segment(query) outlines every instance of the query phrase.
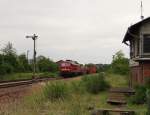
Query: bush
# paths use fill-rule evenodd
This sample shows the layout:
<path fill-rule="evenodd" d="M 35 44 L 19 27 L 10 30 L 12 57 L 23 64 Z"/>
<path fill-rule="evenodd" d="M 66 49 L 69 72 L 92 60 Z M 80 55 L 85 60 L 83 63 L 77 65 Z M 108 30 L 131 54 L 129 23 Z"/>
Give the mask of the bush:
<path fill-rule="evenodd" d="M 142 104 L 146 102 L 146 87 L 144 86 L 138 86 L 135 88 L 135 92 L 136 92 L 134 96 L 133 96 L 129 99 L 132 104 Z"/>
<path fill-rule="evenodd" d="M 117 52 L 113 57 L 112 63 L 111 64 L 112 68 L 110 68 L 111 70 L 109 71 L 113 71 L 111 72 L 116 73 L 122 75 L 128 75 L 129 71 L 129 59 L 125 58 L 124 54 L 121 50 Z"/>
<path fill-rule="evenodd" d="M 70 111 L 68 115 L 81 115 L 82 113 L 81 108 L 81 104 L 79 103 L 77 104 L 72 104 L 71 110 Z"/>
<path fill-rule="evenodd" d="M 45 97 L 51 100 L 52 101 L 54 101 L 58 99 L 60 100 L 64 100 L 68 95 L 69 93 L 68 89 L 67 84 L 66 84 L 62 82 L 57 82 L 53 83 L 47 83 L 45 87 L 44 88 L 44 93 Z"/>
<path fill-rule="evenodd" d="M 40 72 L 58 72 L 58 65 L 54 62 L 48 58 L 47 58 L 43 56 L 39 56 L 38 58 L 37 56 L 37 65 Z"/>
<path fill-rule="evenodd" d="M 39 77 L 58 77 L 58 73 L 46 72 L 38 74 Z"/>
<path fill-rule="evenodd" d="M 5 63 L 1 65 L 0 66 L 0 73 L 1 75 L 8 74 L 13 72 L 13 68 L 10 64 L 6 63 Z"/>
<path fill-rule="evenodd" d="M 148 89 L 146 93 L 147 101 L 147 111 L 146 115 L 150 115 L 150 89 Z"/>
<path fill-rule="evenodd" d="M 72 81 L 70 85 L 70 88 L 72 93 L 83 94 L 85 93 L 85 88 L 82 83 L 81 81 Z"/>
<path fill-rule="evenodd" d="M 145 77 L 145 80 L 144 78 L 146 88 L 150 89 L 150 77 L 148 76 L 149 77 Z"/>
<path fill-rule="evenodd" d="M 83 84 L 85 87 L 87 91 L 87 92 L 95 94 L 100 93 L 98 92 L 103 91 L 109 87 L 108 83 L 106 82 L 104 78 L 104 74 L 100 73 L 99 75 L 88 75 L 83 77 L 82 80 Z"/>

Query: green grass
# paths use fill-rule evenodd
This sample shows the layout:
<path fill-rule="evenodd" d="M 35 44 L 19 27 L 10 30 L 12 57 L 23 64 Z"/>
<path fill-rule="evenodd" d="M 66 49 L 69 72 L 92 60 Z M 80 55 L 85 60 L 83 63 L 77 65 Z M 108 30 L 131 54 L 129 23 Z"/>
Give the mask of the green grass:
<path fill-rule="evenodd" d="M 31 79 L 33 75 L 32 73 L 12 73 L 14 74 L 9 74 L 1 76 L 0 75 L 0 80 L 13 80 L 26 79 Z"/>
<path fill-rule="evenodd" d="M 16 115 L 90 115 L 91 111 L 88 110 L 89 107 L 100 108 L 116 108 L 116 106 L 109 105 L 106 101 L 108 97 L 108 91 L 104 91 L 97 94 L 93 94 L 86 92 L 83 86 L 82 88 L 82 84 L 80 80 L 76 80 L 78 81 L 65 81 L 64 83 L 66 84 L 70 91 L 69 97 L 66 98 L 62 100 L 52 101 L 45 97 L 42 92 L 44 92 L 42 90 L 38 92 L 36 92 L 30 96 L 28 96 L 18 105 L 9 107 L 9 109 L 2 114 L 4 115 L 9 115 L 7 114 Z M 109 82 L 110 85 L 116 87 L 128 86 L 128 82 L 126 81 L 127 77 L 125 76 L 118 75 L 112 74 L 106 74 L 106 78 L 107 82 Z M 125 108 L 136 110 L 136 111 L 138 114 L 136 115 L 145 115 L 143 114 L 146 110 L 146 105 L 139 105 L 127 104 L 127 107 Z M 59 83 L 59 82 L 60 81 L 56 82 Z M 58 88 L 54 89 L 57 90 L 57 89 Z"/>
<path fill-rule="evenodd" d="M 14 74 L 9 74 L 1 76 L 0 77 L 0 81 L 7 80 L 5 81 L 18 80 L 31 79 L 32 79 L 33 75 L 33 73 L 12 73 Z M 36 76 L 41 77 L 54 77 L 58 76 L 58 73 L 53 73 L 48 72 L 44 73 L 37 73 Z"/>
<path fill-rule="evenodd" d="M 44 93 L 45 98 L 47 98 L 52 101 L 60 100 L 64 100 L 69 94 L 69 92 L 67 84 L 62 82 L 52 82 L 54 83 L 50 82 L 52 83 L 46 83 L 46 84 L 43 90 L 43 95 Z"/>
<path fill-rule="evenodd" d="M 132 109 L 130 110 L 135 110 L 137 114 L 138 115 L 145 115 L 145 114 L 147 110 L 147 109 L 145 104 L 141 105 L 129 104 L 127 104 L 127 108 Z"/>
<path fill-rule="evenodd" d="M 87 75 L 81 78 L 83 79 L 81 80 L 87 92 L 88 91 L 90 93 L 97 94 L 102 91 L 104 91 L 109 88 L 109 84 L 107 83 L 105 79 L 104 74 L 100 73 L 99 74 L 93 75 Z"/>
<path fill-rule="evenodd" d="M 114 87 L 127 87 L 128 85 L 128 79 L 127 81 L 128 77 L 129 76 L 125 76 L 116 74 L 108 74 L 107 72 L 106 77 L 106 81 L 108 81 L 111 86 Z"/>
<path fill-rule="evenodd" d="M 42 95 L 33 95 L 25 99 L 23 103 L 22 103 L 17 106 L 12 105 L 8 110 L 3 113 L 3 115 L 8 115 L 6 114 L 15 115 L 90 115 L 90 111 L 87 109 L 90 107 L 104 107 L 109 106 L 105 101 L 107 93 L 104 92 L 100 94 L 102 95 L 94 95 L 87 93 L 83 95 L 77 94 L 73 94 L 70 98 L 63 100 L 55 101 L 45 100 Z"/>
<path fill-rule="evenodd" d="M 40 77 L 58 77 L 59 75 L 59 73 L 58 72 L 54 73 L 48 72 L 44 72 L 46 73 L 38 73 L 36 74 Z"/>

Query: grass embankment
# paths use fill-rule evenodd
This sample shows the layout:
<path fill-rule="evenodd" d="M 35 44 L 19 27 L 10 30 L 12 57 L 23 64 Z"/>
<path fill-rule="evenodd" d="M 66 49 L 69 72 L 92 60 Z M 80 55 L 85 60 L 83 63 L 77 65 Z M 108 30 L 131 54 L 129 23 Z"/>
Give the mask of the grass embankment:
<path fill-rule="evenodd" d="M 92 83 L 91 80 L 87 82 L 84 81 L 87 81 L 81 78 L 81 80 L 79 79 L 71 81 L 71 80 L 65 82 L 63 81 L 53 82 L 49 82 L 44 88 L 42 87 L 38 89 L 35 93 L 30 96 L 26 97 L 25 98 L 22 103 L 17 106 L 11 106 L 7 112 L 8 113 L 12 115 L 90 115 L 91 112 L 90 112 L 89 108 L 114 108 L 115 106 L 110 105 L 106 103 L 106 102 L 108 95 L 108 91 L 103 89 L 91 89 L 94 90 L 100 90 L 96 94 L 87 90 L 94 87 L 93 86 L 87 89 L 86 87 L 85 89 L 86 84 L 95 85 L 93 81 Z M 112 86 L 118 86 L 116 87 L 123 86 L 127 86 L 128 83 L 126 81 L 126 76 L 122 76 L 113 74 L 107 74 L 106 77 L 106 81 Z M 133 109 L 137 110 L 138 115 L 144 115 L 144 112 L 146 109 L 145 105 L 134 105 L 128 104 L 127 107 Z M 4 115 L 6 111 L 4 109 Z M 102 87 L 100 86 L 98 84 L 98 87 Z M 94 76 L 90 76 L 88 77 L 92 77 Z"/>
<path fill-rule="evenodd" d="M 127 76 L 123 75 L 125 76 L 121 75 L 113 74 L 107 73 L 106 76 L 106 81 L 113 87 L 127 87 L 128 85 L 128 81 L 127 78 L 128 80 Z"/>
<path fill-rule="evenodd" d="M 5 81 L 18 80 L 31 79 L 32 79 L 33 75 L 33 73 L 12 73 L 14 74 L 9 74 L 5 75 L 1 76 L 3 75 L 0 76 L 0 81 Z M 58 75 L 58 73 L 55 73 L 48 72 L 44 73 L 37 73 L 36 76 L 39 77 L 57 77 Z"/>

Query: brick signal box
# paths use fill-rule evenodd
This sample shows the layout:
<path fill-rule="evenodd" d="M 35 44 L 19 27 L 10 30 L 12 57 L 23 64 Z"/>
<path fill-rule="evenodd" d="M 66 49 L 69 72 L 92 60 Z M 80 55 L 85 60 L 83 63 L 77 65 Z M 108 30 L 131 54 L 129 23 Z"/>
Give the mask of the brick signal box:
<path fill-rule="evenodd" d="M 130 47 L 130 61 L 131 79 L 130 81 L 131 85 L 140 84 L 144 84 L 145 80 L 149 77 L 150 79 L 150 17 L 147 18 L 129 27 L 127 31 L 123 40 L 123 44 L 124 43 Z"/>

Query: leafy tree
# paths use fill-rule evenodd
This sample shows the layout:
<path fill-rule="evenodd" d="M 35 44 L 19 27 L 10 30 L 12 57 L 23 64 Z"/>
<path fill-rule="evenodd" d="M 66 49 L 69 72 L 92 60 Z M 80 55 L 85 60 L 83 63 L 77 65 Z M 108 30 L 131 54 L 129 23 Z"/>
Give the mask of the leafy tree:
<path fill-rule="evenodd" d="M 28 72 L 32 70 L 31 66 L 32 66 L 33 63 L 29 64 L 27 58 L 25 54 L 17 55 L 16 50 L 13 46 L 13 44 L 9 42 L 8 43 L 5 47 L 0 50 L 1 51 L 0 54 L 0 75 L 8 74 L 14 72 Z M 48 58 L 47 58 L 43 56 L 39 56 L 37 59 L 37 63 L 38 67 L 41 72 L 54 72 L 58 71 L 58 69 L 57 64 Z"/>
<path fill-rule="evenodd" d="M 58 67 L 56 63 L 51 60 L 50 59 L 43 56 L 39 56 L 37 59 L 37 63 L 39 71 L 44 72 L 54 72 L 58 71 Z"/>
<path fill-rule="evenodd" d="M 0 75 L 8 74 L 12 73 L 14 68 L 8 63 L 4 63 L 0 65 Z"/>
<path fill-rule="evenodd" d="M 113 56 L 113 60 L 111 64 L 112 68 L 112 70 L 114 73 L 123 74 L 121 75 L 128 74 L 129 70 L 129 59 L 125 58 L 125 57 L 122 51 L 121 50 L 119 51 Z"/>
<path fill-rule="evenodd" d="M 31 70 L 31 67 L 28 63 L 28 62 L 27 58 L 25 54 L 22 54 L 18 56 L 18 62 L 20 66 L 20 71 L 25 72 L 26 70 L 26 72 Z"/>
<path fill-rule="evenodd" d="M 4 56 L 4 63 L 8 63 L 9 64 L 15 68 L 18 66 L 17 56 L 12 54 L 7 54 L 5 55 Z"/>
<path fill-rule="evenodd" d="M 14 71 L 15 70 L 15 66 L 16 68 L 18 64 L 17 61 L 17 57 L 15 47 L 14 49 L 12 43 L 8 42 L 8 44 L 6 44 L 6 46 L 2 49 L 1 50 L 2 54 L 0 56 L 1 63 L 0 64 L 0 68 L 1 74 L 10 73 Z"/>
<path fill-rule="evenodd" d="M 9 42 L 8 41 L 8 45 L 7 43 L 6 46 L 0 51 L 2 51 L 4 55 L 10 55 L 8 54 L 16 55 L 16 50 L 17 49 L 13 48 L 13 44 Z"/>
<path fill-rule="evenodd" d="M 109 70 L 110 68 L 110 64 L 96 64 L 97 68 L 97 71 L 100 72 L 105 72 Z"/>
<path fill-rule="evenodd" d="M 3 62 L 4 56 L 1 54 L 0 55 L 0 66 Z"/>
<path fill-rule="evenodd" d="M 8 44 L 6 44 L 6 46 L 1 50 L 3 54 L 3 59 L 4 63 L 8 63 L 14 67 L 18 66 L 16 65 L 17 63 L 17 58 L 16 49 L 14 48 L 13 47 L 12 43 L 8 42 Z"/>

